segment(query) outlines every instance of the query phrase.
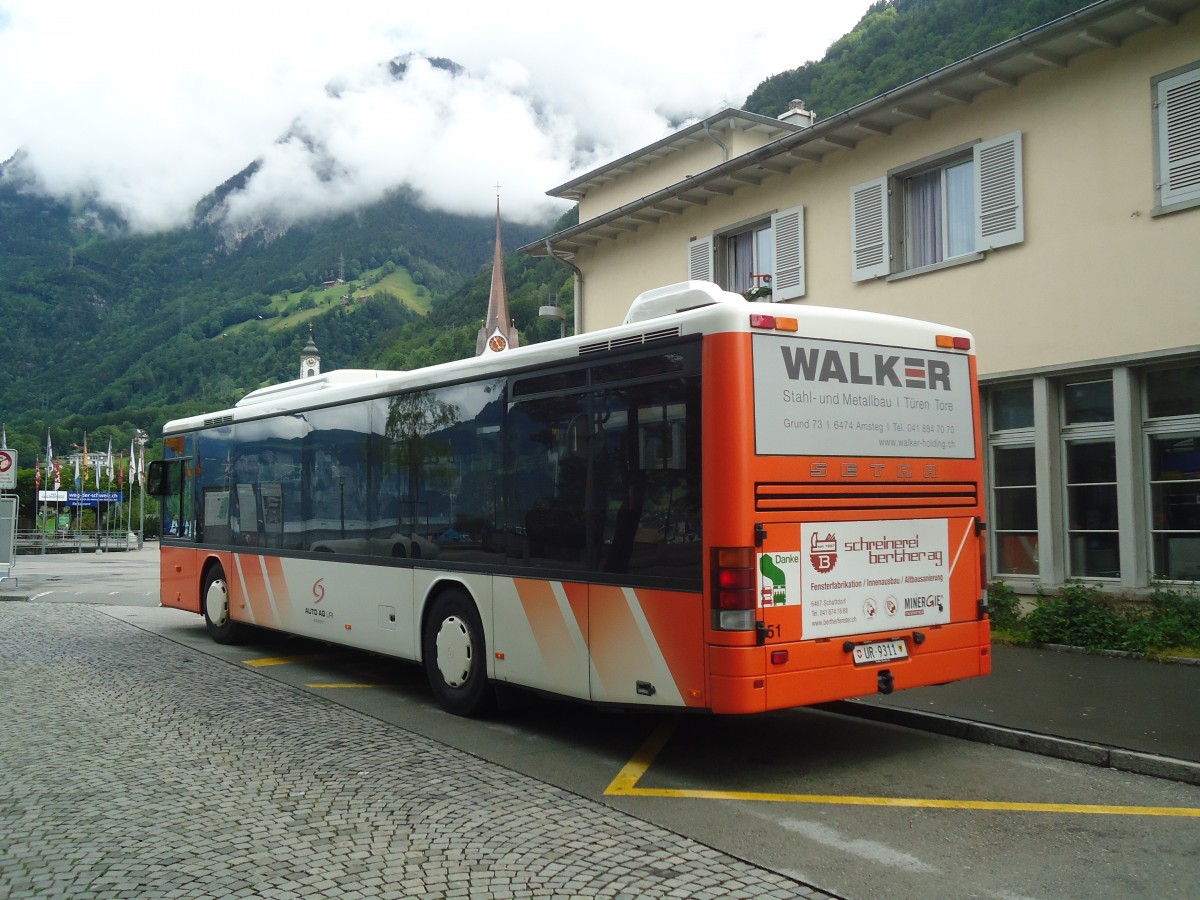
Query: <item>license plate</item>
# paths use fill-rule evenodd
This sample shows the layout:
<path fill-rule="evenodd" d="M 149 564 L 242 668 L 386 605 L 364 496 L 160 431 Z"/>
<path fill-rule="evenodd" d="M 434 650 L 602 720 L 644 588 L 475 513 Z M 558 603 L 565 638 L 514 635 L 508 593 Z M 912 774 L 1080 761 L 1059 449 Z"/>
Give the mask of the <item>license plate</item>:
<path fill-rule="evenodd" d="M 853 649 L 854 665 L 866 665 L 908 658 L 907 647 L 903 640 L 898 639 L 886 641 L 860 644 L 855 645 Z"/>

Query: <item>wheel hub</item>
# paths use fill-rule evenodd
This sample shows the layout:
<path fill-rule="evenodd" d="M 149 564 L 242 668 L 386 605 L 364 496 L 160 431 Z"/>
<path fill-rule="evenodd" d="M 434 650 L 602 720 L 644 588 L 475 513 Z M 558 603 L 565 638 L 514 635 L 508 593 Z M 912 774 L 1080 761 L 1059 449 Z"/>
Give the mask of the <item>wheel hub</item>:
<path fill-rule="evenodd" d="M 209 587 L 205 599 L 206 611 L 209 619 L 214 626 L 221 627 L 228 621 L 228 588 L 223 580 L 215 580 Z"/>
<path fill-rule="evenodd" d="M 436 636 L 437 666 L 444 681 L 448 686 L 456 688 L 462 687 L 470 676 L 474 653 L 470 632 L 465 621 L 454 615 L 447 617 L 442 623 Z"/>

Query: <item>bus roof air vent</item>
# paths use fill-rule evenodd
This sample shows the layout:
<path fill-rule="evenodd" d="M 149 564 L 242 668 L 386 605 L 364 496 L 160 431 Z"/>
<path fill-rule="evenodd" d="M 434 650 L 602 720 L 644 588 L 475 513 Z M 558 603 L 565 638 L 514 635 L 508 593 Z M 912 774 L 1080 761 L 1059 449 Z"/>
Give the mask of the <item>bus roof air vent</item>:
<path fill-rule="evenodd" d="M 624 325 L 669 315 L 700 307 L 733 302 L 745 304 L 745 299 L 740 295 L 723 290 L 713 283 L 705 281 L 686 281 L 643 292 L 635 298 L 624 320 Z"/>
<path fill-rule="evenodd" d="M 640 346 L 655 341 L 670 339 L 679 337 L 682 331 L 677 325 L 657 330 L 614 338 L 610 340 L 603 340 L 581 345 L 578 351 L 581 356 L 591 354 Z"/>

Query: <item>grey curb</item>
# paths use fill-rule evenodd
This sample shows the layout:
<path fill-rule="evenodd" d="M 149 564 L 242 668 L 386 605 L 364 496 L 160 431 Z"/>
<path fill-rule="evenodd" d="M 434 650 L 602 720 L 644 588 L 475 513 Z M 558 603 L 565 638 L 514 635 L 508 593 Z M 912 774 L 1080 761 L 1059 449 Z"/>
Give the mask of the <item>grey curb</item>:
<path fill-rule="evenodd" d="M 854 701 L 840 701 L 820 706 L 829 712 L 941 734 L 946 736 L 1004 747 L 1075 762 L 1192 784 L 1200 786 L 1200 763 L 1004 727 L 980 723 L 939 714 L 872 705 Z"/>

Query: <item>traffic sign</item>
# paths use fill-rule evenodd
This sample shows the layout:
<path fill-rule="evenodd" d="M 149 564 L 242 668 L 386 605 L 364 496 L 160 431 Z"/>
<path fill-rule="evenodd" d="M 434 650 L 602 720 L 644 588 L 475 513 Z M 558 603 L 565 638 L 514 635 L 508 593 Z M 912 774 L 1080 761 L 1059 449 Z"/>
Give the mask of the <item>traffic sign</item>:
<path fill-rule="evenodd" d="M 17 472 L 17 451 L 10 449 L 0 449 L 0 489 L 15 489 Z"/>

